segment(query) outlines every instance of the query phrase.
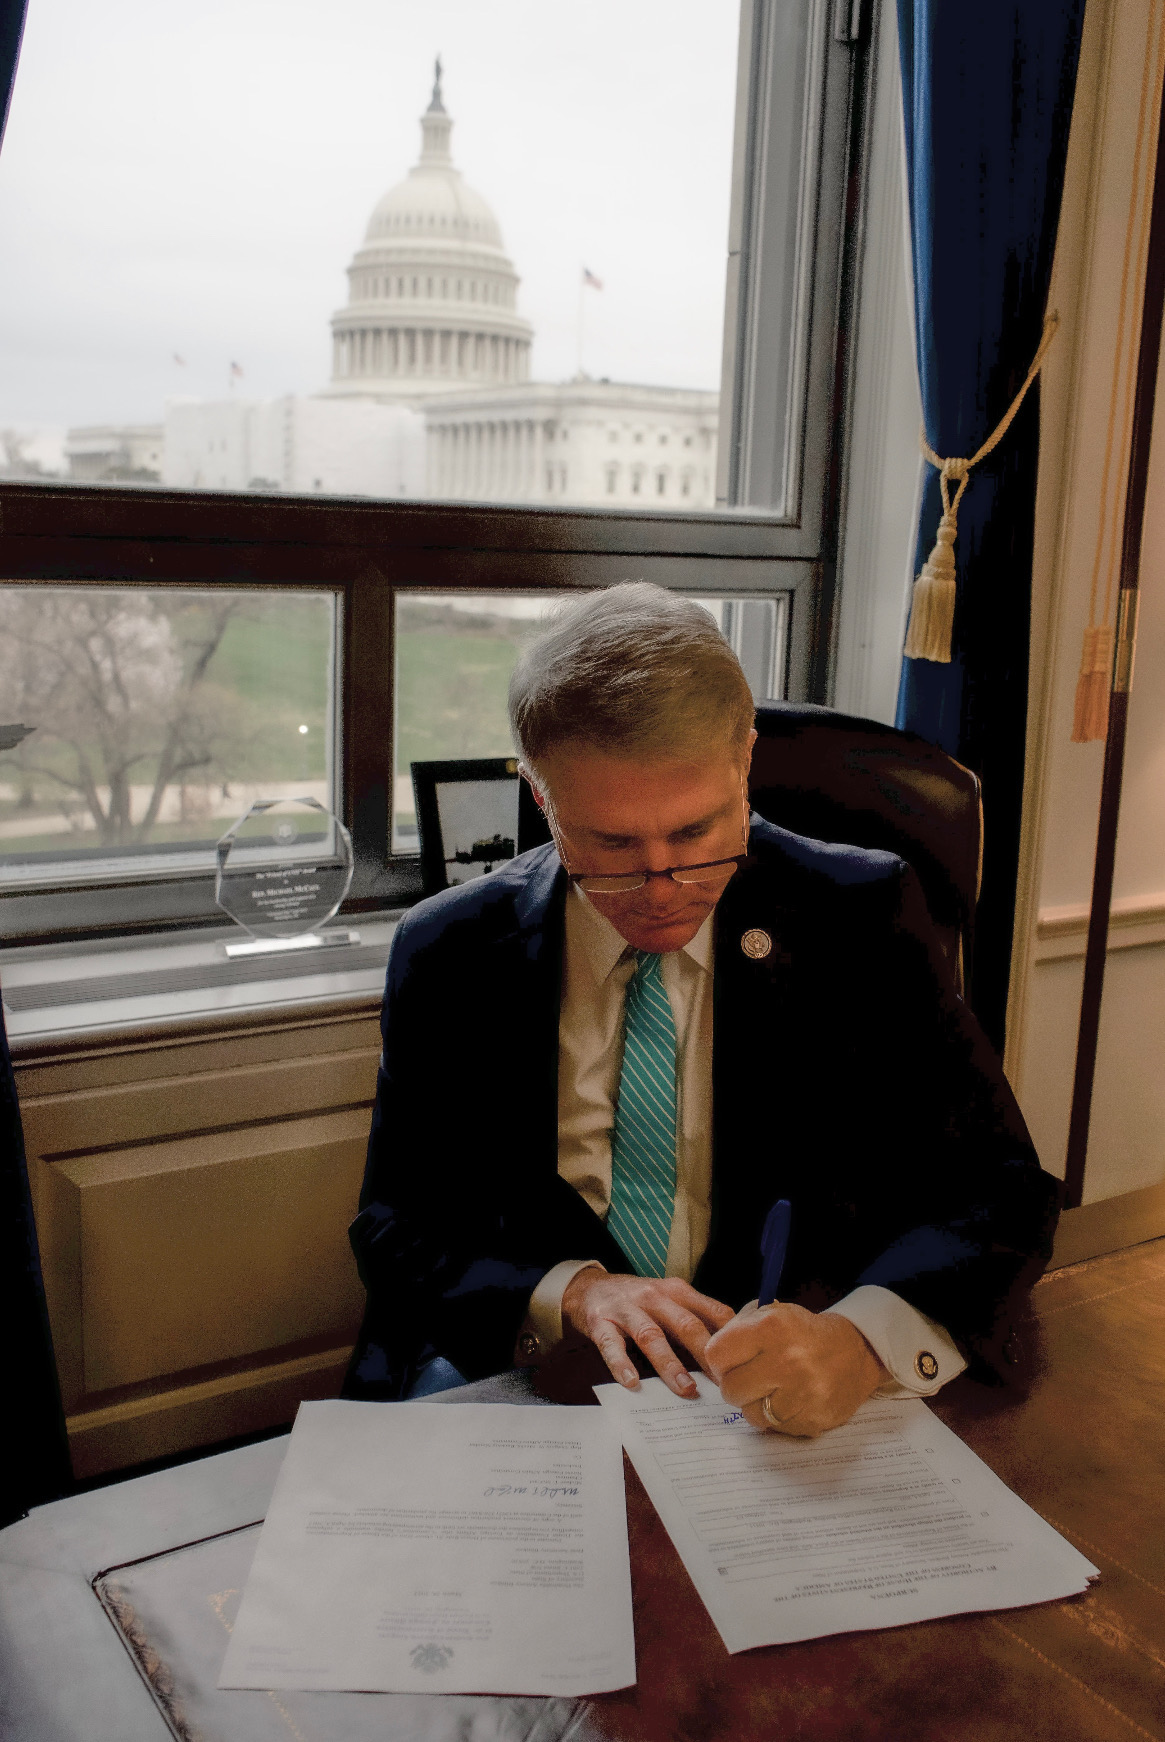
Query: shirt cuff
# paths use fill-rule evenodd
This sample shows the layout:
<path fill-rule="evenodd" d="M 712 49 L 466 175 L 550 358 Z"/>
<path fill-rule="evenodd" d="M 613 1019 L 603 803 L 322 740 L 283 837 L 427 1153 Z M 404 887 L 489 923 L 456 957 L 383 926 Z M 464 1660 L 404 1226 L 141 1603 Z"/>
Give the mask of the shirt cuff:
<path fill-rule="evenodd" d="M 563 1338 L 562 1301 L 568 1285 L 580 1271 L 591 1267 L 605 1272 L 605 1266 L 595 1260 L 567 1260 L 554 1265 L 543 1277 L 531 1294 L 526 1318 L 518 1337 L 517 1356 L 519 1361 L 528 1363 L 544 1359 Z"/>
<path fill-rule="evenodd" d="M 826 1311 L 848 1318 L 863 1335 L 891 1376 L 874 1394 L 880 1397 L 932 1397 L 967 1365 L 947 1331 L 889 1289 L 876 1285 L 862 1285 Z"/>

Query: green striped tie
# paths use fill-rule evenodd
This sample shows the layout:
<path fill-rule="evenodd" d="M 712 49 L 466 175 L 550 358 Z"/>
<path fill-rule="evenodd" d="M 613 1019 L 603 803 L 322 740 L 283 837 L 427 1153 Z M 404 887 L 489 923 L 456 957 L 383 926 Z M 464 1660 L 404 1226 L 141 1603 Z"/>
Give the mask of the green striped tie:
<path fill-rule="evenodd" d="M 608 1228 L 640 1276 L 662 1277 L 665 1273 L 676 1186 L 676 1032 L 670 1003 L 662 981 L 660 955 L 636 951 L 636 968 L 626 990 L 623 1061 L 616 1109 L 612 1153 L 612 1181 Z"/>

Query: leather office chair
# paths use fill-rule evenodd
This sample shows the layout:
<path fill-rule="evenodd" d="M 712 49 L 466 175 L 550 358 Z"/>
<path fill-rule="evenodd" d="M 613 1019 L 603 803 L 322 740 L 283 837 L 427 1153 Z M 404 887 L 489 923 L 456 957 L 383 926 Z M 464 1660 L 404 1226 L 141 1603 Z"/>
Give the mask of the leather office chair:
<path fill-rule="evenodd" d="M 815 705 L 768 702 L 758 706 L 749 796 L 756 812 L 775 824 L 816 839 L 887 850 L 905 859 L 918 874 L 930 914 L 961 991 L 970 977 L 975 913 L 981 868 L 982 824 L 979 778 L 948 755 L 912 733 Z"/>
<path fill-rule="evenodd" d="M 888 850 L 907 860 L 918 874 L 930 914 L 961 991 L 970 974 L 975 911 L 981 864 L 982 823 L 979 778 L 941 750 L 912 733 L 815 705 L 767 702 L 758 706 L 750 785 L 752 807 L 768 821 L 814 839 Z M 520 782 L 518 852 L 550 840 L 549 831 L 524 782 Z"/>

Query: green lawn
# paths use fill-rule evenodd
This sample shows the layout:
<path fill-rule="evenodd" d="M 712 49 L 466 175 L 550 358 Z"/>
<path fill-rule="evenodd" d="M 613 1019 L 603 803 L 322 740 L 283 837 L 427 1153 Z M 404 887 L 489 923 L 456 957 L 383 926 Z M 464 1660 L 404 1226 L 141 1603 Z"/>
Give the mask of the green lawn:
<path fill-rule="evenodd" d="M 240 729 L 223 753 L 224 776 L 240 780 L 325 778 L 332 604 L 323 599 L 299 599 L 285 595 L 263 600 L 229 624 L 207 676 L 236 700 Z M 305 736 L 298 731 L 301 723 L 310 728 Z"/>
<path fill-rule="evenodd" d="M 199 690 L 201 742 L 210 759 L 186 777 L 190 785 L 325 778 L 333 612 L 330 599 L 274 595 L 252 596 L 229 622 Z M 512 755 L 506 707 L 507 682 L 522 646 L 537 624 L 486 612 L 471 618 L 436 600 L 406 599 L 400 602 L 397 627 L 396 770 L 407 778 L 412 760 Z M 0 758 L 0 782 L 32 790 L 31 807 L 0 799 L 0 821 L 26 820 L 30 835 L 0 839 L 0 854 L 39 850 L 84 852 L 96 833 L 33 835 L 37 816 L 59 815 L 59 787 L 33 770 L 37 762 L 63 773 L 76 766 L 78 746 L 46 721 L 22 751 Z M 177 641 L 189 644 L 204 630 L 207 605 L 197 597 L 168 596 Z M 160 724 L 137 745 L 143 753 L 129 775 L 137 787 L 154 781 L 163 728 Z M 217 821 L 159 824 L 151 838 L 157 842 L 214 837 Z M 83 747 L 92 758 L 96 741 L 90 735 Z M 386 718 L 382 726 L 387 741 L 393 723 Z"/>
<path fill-rule="evenodd" d="M 293 598 L 285 595 L 258 602 L 247 615 L 232 619 L 215 656 L 212 671 L 218 682 L 247 697 L 260 708 L 288 709 L 310 724 L 313 720 L 322 725 L 327 705 L 332 609 L 330 600 Z"/>
<path fill-rule="evenodd" d="M 522 644 L 513 634 L 424 630 L 398 632 L 397 643 L 397 772 L 407 776 L 411 761 L 464 757 L 508 756 L 513 754 L 506 704 L 508 682 Z"/>

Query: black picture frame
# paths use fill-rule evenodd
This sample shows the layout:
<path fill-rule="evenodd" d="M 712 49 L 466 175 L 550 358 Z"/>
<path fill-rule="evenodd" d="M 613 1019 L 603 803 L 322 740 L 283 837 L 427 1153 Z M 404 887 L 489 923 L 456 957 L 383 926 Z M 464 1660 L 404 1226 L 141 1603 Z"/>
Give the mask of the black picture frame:
<path fill-rule="evenodd" d="M 516 855 L 519 850 L 519 776 L 517 758 L 510 757 L 415 761 L 410 764 L 417 818 L 423 890 L 426 896 L 484 874 Z M 496 856 L 490 857 L 489 848 L 496 847 Z"/>

